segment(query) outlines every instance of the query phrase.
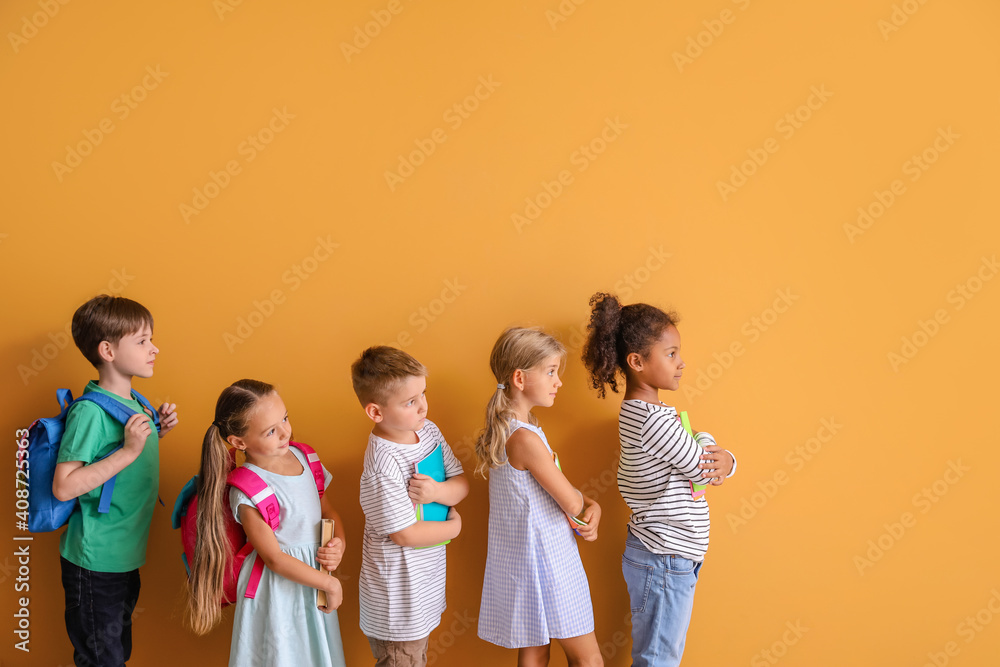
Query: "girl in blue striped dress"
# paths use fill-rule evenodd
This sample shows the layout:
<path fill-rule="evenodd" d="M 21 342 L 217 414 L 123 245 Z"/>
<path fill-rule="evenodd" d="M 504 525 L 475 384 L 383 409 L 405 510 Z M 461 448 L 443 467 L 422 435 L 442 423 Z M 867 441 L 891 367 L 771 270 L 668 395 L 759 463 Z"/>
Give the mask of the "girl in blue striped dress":
<path fill-rule="evenodd" d="M 478 629 L 480 638 L 503 647 L 519 649 L 518 666 L 548 665 L 550 639 L 558 639 L 571 666 L 603 666 L 603 661 L 596 638 L 589 584 L 579 555 L 574 532 L 589 541 L 596 540 L 601 511 L 597 503 L 583 496 L 562 474 L 558 461 L 531 410 L 552 405 L 561 382 L 558 376 L 565 359 L 565 348 L 551 336 L 536 329 L 514 328 L 504 331 L 493 348 L 490 363 L 498 384 L 486 410 L 485 426 L 476 443 L 480 475 L 489 470 L 490 509 L 487 559 Z"/>

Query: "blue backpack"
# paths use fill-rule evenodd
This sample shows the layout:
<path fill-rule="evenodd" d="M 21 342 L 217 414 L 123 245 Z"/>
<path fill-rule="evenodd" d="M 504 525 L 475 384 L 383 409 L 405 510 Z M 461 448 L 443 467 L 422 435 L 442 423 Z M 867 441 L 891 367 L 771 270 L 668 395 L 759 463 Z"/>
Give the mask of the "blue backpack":
<path fill-rule="evenodd" d="M 46 532 L 55 531 L 67 523 L 78 502 L 76 498 L 65 501 L 56 500 L 52 490 L 55 468 L 58 461 L 58 450 L 64 430 L 66 417 L 70 408 L 78 402 L 88 401 L 96 404 L 123 425 L 135 414 L 118 400 L 98 392 L 85 393 L 74 401 L 69 389 L 57 389 L 57 399 L 62 411 L 55 417 L 38 419 L 29 427 L 27 455 L 30 462 L 29 509 L 28 525 L 30 532 Z M 109 513 L 116 475 L 104 483 L 98 509 L 100 513 Z M 132 396 L 151 412 L 158 432 L 160 427 L 159 414 L 140 393 L 132 389 Z M 109 455 L 123 446 L 123 441 Z"/>

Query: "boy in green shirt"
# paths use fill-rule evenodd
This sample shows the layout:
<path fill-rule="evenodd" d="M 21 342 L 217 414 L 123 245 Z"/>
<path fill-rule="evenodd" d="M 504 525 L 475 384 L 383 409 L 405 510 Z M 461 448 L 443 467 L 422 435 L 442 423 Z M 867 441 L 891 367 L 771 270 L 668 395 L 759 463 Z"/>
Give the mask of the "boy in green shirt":
<path fill-rule="evenodd" d="M 66 601 L 66 623 L 76 666 L 121 666 L 131 655 L 131 617 L 138 599 L 140 585 L 138 567 L 143 566 L 153 509 L 158 495 L 159 463 L 158 440 L 177 424 L 176 405 L 165 403 L 159 407 L 160 433 L 156 431 L 150 415 L 132 395 L 132 377 L 151 378 L 158 349 L 152 343 L 153 318 L 144 306 L 127 298 L 102 295 L 91 299 L 75 312 L 72 323 L 73 340 L 87 359 L 97 368 L 99 380 L 89 382 L 83 393 L 100 392 L 117 400 L 135 413 L 124 427 L 95 403 L 84 401 L 74 404 L 67 416 L 53 482 L 53 495 L 60 500 L 79 499 L 60 542 L 62 577 Z M 97 513 L 103 484 L 117 474 L 109 513 Z"/>

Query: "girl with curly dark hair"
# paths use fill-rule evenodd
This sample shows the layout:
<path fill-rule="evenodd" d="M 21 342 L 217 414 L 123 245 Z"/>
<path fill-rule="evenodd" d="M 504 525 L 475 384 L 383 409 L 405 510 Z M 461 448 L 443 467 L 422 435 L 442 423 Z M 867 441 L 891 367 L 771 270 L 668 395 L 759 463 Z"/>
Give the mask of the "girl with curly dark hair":
<path fill-rule="evenodd" d="M 717 446 L 709 433 L 688 434 L 674 409 L 660 401 L 659 390 L 677 391 L 685 366 L 681 357 L 677 315 L 643 303 L 622 306 L 615 295 L 598 293 L 589 300 L 592 310 L 583 356 L 593 387 L 603 399 L 607 388 L 616 393 L 624 379 L 624 395 L 619 415 L 620 453 L 618 484 L 622 496 L 632 510 L 622 564 L 632 609 L 633 666 L 679 666 L 692 610 L 695 585 L 707 549 L 710 525 L 707 498 L 694 485 L 719 485 L 736 470 L 733 454 Z"/>

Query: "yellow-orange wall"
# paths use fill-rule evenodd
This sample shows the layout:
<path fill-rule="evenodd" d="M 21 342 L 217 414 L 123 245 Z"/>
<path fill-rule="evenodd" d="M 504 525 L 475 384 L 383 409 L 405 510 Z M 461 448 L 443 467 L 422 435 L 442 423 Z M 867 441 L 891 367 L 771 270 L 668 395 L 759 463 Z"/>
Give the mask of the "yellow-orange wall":
<path fill-rule="evenodd" d="M 627 665 L 628 601 L 619 566 L 628 512 L 615 487 L 617 399 L 597 400 L 578 359 L 589 295 L 605 289 L 680 311 L 687 391 L 663 395 L 738 455 L 739 475 L 709 493 L 715 524 L 688 637 L 686 665 L 961 665 L 995 665 L 1000 643 L 1000 573 L 997 568 L 996 333 L 1000 286 L 990 265 L 998 251 L 1000 6 L 987 0 L 806 2 L 748 0 L 684 2 L 259 2 L 97 3 L 17 0 L 0 4 L 3 151 L 0 256 L 3 265 L 2 422 L 8 441 L 34 418 L 54 413 L 56 387 L 82 388 L 95 374 L 63 333 L 76 306 L 101 291 L 117 291 L 150 307 L 161 354 L 154 379 L 135 383 L 152 400 L 177 402 L 181 425 L 161 443 L 161 495 L 170 504 L 197 466 L 197 453 L 220 389 L 242 376 L 279 384 L 299 438 L 316 446 L 336 479 L 333 494 L 349 534 L 341 622 L 349 664 L 370 664 L 370 653 L 358 627 L 357 587 L 363 519 L 356 496 L 368 425 L 350 389 L 348 365 L 368 344 L 396 342 L 429 366 L 430 413 L 472 472 L 470 444 L 493 386 L 487 358 L 496 335 L 509 324 L 541 325 L 561 336 L 571 351 L 557 405 L 538 414 L 572 481 L 594 493 L 604 509 L 599 542 L 581 545 L 607 665 Z M 181 626 L 179 541 L 163 508 L 155 512 L 135 629 L 134 665 L 224 664 L 231 622 L 197 640 Z M 54 533 L 30 543 L 31 654 L 15 651 L 14 467 L 8 454 L 2 505 L 0 662 L 5 665 L 70 665 Z M 466 530 L 449 548 L 449 607 L 436 634 L 437 665 L 510 665 L 514 656 L 475 638 L 488 513 L 486 483 L 476 479 L 462 509 Z M 287 113 L 262 151 L 243 144 L 277 117 Z M 413 174 L 386 179 L 422 143 Z M 195 201 L 213 176 L 223 187 Z M 877 215 L 859 225 L 859 206 Z M 240 317 L 260 325 L 240 332 Z M 912 161 L 926 152 L 926 171 Z"/>

